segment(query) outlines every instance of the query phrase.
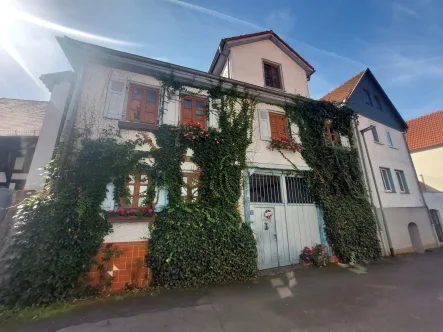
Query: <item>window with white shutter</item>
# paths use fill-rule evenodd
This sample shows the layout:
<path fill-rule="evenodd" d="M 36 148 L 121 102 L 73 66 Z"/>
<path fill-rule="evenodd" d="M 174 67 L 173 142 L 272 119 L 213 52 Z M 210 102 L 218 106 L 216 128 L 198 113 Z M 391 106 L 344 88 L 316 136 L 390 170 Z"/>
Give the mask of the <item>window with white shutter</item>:
<path fill-rule="evenodd" d="M 116 119 L 120 120 L 122 117 L 123 106 L 125 93 L 125 82 L 122 80 L 112 80 L 109 82 L 108 89 L 105 104 L 104 116 L 107 118 Z"/>
<path fill-rule="evenodd" d="M 266 110 L 259 110 L 258 112 L 259 120 L 260 136 L 261 140 L 271 140 L 271 133 L 269 117 L 269 112 Z"/>

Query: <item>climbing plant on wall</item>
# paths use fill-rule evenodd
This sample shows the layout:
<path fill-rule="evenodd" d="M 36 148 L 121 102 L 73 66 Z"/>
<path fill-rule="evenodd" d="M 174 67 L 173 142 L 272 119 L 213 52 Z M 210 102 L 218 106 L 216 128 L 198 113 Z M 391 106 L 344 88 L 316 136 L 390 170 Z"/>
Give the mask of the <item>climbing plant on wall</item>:
<path fill-rule="evenodd" d="M 238 208 L 242 187 L 242 172 L 246 165 L 246 149 L 252 142 L 252 123 L 256 103 L 254 99 L 233 89 L 224 92 L 219 86 L 208 91 L 207 118 L 212 111 L 218 120 L 218 128 L 206 128 L 203 124 L 191 122 L 177 126 L 162 125 L 155 135 L 158 148 L 151 151 L 155 162 L 152 169 L 153 177 L 158 181 L 157 185 L 168 188 L 169 207 L 158 217 L 149 242 L 148 266 L 152 269 L 154 278 L 157 283 L 168 287 L 186 287 L 213 283 L 247 279 L 255 276 L 257 269 L 257 251 L 251 228 L 242 221 Z M 183 185 L 181 166 L 187 149 L 192 149 L 191 161 L 198 167 L 199 186 L 196 202 L 184 202 L 181 193 Z M 162 82 L 166 89 L 185 93 L 194 94 L 170 79 Z"/>
<path fill-rule="evenodd" d="M 377 225 L 368 199 L 359 165 L 358 153 L 356 148 L 327 144 L 327 138 L 325 134 L 325 126 L 327 125 L 341 135 L 352 141 L 353 137 L 352 123 L 356 116 L 352 109 L 344 105 L 339 107 L 331 103 L 321 101 L 294 99 L 292 103 L 286 105 L 285 110 L 290 121 L 298 125 L 299 133 L 304 149 L 301 153 L 304 159 L 313 171 L 296 171 L 303 175 L 317 203 L 323 211 L 327 238 L 338 258 L 343 262 L 366 261 L 379 258 L 381 254 L 379 241 L 377 237 Z"/>
<path fill-rule="evenodd" d="M 116 133 L 106 132 L 99 139 L 80 138 L 69 142 L 63 168 L 58 157 L 53 161 L 48 169 L 48 181 L 45 190 L 34 195 L 22 202 L 15 216 L 16 222 L 16 231 L 10 239 L 10 246 L 1 261 L 4 271 L 0 284 L 0 304 L 11 306 L 24 306 L 46 304 L 73 296 L 80 288 L 79 278 L 83 273 L 87 272 L 104 238 L 112 229 L 100 206 L 106 196 L 106 187 L 108 183 L 113 182 L 122 188 L 130 171 L 137 167 L 145 167 L 140 158 L 147 154 L 134 149 L 137 145 L 142 144 L 143 140 L 123 141 Z"/>

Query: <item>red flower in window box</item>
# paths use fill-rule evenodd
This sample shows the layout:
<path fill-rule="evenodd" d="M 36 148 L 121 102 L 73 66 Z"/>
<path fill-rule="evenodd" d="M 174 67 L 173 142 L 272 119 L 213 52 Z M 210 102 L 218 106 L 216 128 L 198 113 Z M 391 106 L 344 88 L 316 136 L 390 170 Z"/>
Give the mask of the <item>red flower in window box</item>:
<path fill-rule="evenodd" d="M 304 147 L 293 139 L 289 139 L 286 137 L 282 137 L 279 139 L 272 139 L 270 144 L 267 148 L 271 150 L 277 149 L 278 150 L 288 150 L 294 152 L 302 152 L 304 149 Z"/>

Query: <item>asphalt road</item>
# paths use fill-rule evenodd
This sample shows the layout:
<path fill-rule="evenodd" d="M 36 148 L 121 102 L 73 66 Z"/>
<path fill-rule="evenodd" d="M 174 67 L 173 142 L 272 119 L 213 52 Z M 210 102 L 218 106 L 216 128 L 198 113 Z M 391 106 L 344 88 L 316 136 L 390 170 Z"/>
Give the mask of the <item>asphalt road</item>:
<path fill-rule="evenodd" d="M 263 331 L 404 331 L 423 332 L 443 331 L 443 249 L 423 254 L 400 256 L 373 264 L 366 268 L 360 267 L 352 268 L 333 265 L 323 269 L 309 268 L 297 268 L 292 271 L 260 277 L 257 281 L 207 288 L 209 289 L 165 292 L 153 297 L 132 298 L 119 302 L 100 305 L 77 310 L 58 318 L 38 322 L 18 328 L 9 327 L 8 331 L 34 331 L 93 332 L 142 331 L 154 332 L 172 331 L 189 332 L 204 331 L 218 332 Z"/>

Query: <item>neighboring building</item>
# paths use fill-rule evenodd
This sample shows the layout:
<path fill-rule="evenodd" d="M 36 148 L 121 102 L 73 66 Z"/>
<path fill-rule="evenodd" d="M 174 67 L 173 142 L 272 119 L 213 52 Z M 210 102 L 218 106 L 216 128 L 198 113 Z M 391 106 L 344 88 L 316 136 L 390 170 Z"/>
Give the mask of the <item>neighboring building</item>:
<path fill-rule="evenodd" d="M 27 180 L 35 150 L 42 126 L 48 104 L 48 102 L 42 101 L 21 100 L 13 99 L 0 98 L 0 187 L 18 190 L 23 190 Z"/>
<path fill-rule="evenodd" d="M 386 255 L 389 251 L 388 235 L 390 236 L 392 247 L 395 253 L 403 253 L 417 251 L 437 246 L 437 238 L 429 218 L 429 214 L 415 174 L 415 170 L 405 141 L 404 134 L 407 130 L 407 125 L 370 70 L 366 69 L 320 99 L 338 103 L 346 103 L 360 115 L 356 124 L 356 142 L 361 158 L 366 180 L 369 189 L 371 202 L 375 207 L 381 231 L 382 242 Z M 369 158 L 372 165 L 372 174 Z M 365 130 L 362 136 L 361 130 Z M 385 230 L 384 224 L 388 225 Z"/>
<path fill-rule="evenodd" d="M 442 169 L 443 161 L 443 109 L 436 112 L 424 115 L 414 119 L 407 121 L 409 128 L 406 138 L 414 165 L 419 179 L 422 183 L 426 192 L 443 192 L 443 173 Z"/>
<path fill-rule="evenodd" d="M 71 98 L 66 98 L 72 78 L 63 91 L 52 90 L 51 100 L 60 99 L 59 109 L 67 109 L 65 117 L 61 117 L 46 128 L 52 137 L 58 136 L 59 128 L 63 128 L 60 136 L 65 137 L 74 129 L 88 129 L 96 138 L 104 128 L 119 128 L 124 138 L 135 138 L 140 131 L 146 133 L 155 144 L 155 137 L 152 132 L 162 124 L 178 125 L 192 120 L 202 122 L 205 126 L 218 127 L 218 118 L 212 114 L 207 119 L 204 110 L 205 103 L 212 103 L 205 94 L 191 95 L 180 93 L 163 98 L 161 83 L 156 77 L 164 77 L 172 74 L 183 82 L 208 88 L 215 87 L 220 84 L 228 88 L 235 86 L 239 89 L 257 95 L 258 105 L 253 127 L 253 142 L 247 152 L 249 169 L 245 173 L 246 188 L 240 206 L 246 220 L 252 220 L 257 239 L 259 252 L 259 267 L 263 269 L 297 263 L 303 246 L 321 243 L 318 211 L 300 178 L 286 175 L 285 171 L 294 167 L 277 151 L 270 151 L 267 147 L 271 139 L 291 134 L 297 139 L 297 127 L 293 124 L 288 126 L 283 108 L 275 105 L 283 105 L 297 94 L 309 97 L 308 81 L 314 70 L 312 66 L 284 42 L 272 30 L 259 33 L 223 39 L 215 56 L 209 73 L 199 71 L 144 57 L 105 48 L 64 37 L 58 40 L 75 73 L 76 78 Z M 113 225 L 114 232 L 105 238 L 106 243 L 138 243 L 148 235 L 148 222 L 118 222 Z M 198 174 L 197 166 L 186 160 L 182 165 L 185 183 L 192 184 Z M 119 203 L 114 201 L 111 183 L 108 187 L 108 198 L 103 204 L 104 209 L 117 209 Z M 292 153 L 287 157 L 300 169 L 309 169 L 299 153 Z M 157 208 L 167 204 L 167 192 L 159 187 Z M 145 183 L 135 177 L 133 182 L 127 184 L 137 193 Z M 183 191 L 184 197 L 191 198 L 193 194 L 187 186 Z M 132 206 L 137 206 L 139 200 L 135 197 L 132 201 Z M 141 114 L 138 107 L 141 102 L 145 111 Z M 151 148 L 146 144 L 142 149 L 147 151 Z M 59 87 L 65 80 L 58 79 Z M 58 74 L 47 74 L 47 78 Z M 51 159 L 48 153 L 46 162 Z"/>
<path fill-rule="evenodd" d="M 410 152 L 423 193 L 430 212 L 432 221 L 436 230 L 440 243 L 443 243 L 442 217 L 443 215 L 443 172 L 442 168 L 443 160 L 443 110 L 442 110 L 407 121 L 409 128 L 406 138 Z"/>

